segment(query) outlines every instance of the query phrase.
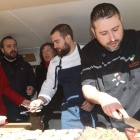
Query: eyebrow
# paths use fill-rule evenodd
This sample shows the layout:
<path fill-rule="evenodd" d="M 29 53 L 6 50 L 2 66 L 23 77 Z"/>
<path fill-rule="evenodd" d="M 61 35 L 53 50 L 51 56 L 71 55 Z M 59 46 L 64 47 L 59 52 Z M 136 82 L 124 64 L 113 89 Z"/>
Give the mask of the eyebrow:
<path fill-rule="evenodd" d="M 111 29 L 113 29 L 120 27 L 118 26 L 120 25 L 117 26 Z"/>
<path fill-rule="evenodd" d="M 56 40 L 53 41 L 56 42 L 60 40 L 58 39 Z"/>
<path fill-rule="evenodd" d="M 101 34 L 107 32 L 107 31 L 108 30 L 99 32 Z M 119 26 L 119 25 L 112 28 L 113 29 L 120 27 Z"/>
<path fill-rule="evenodd" d="M 9 44 L 6 46 L 13 45 L 18 45 L 16 44 Z"/>

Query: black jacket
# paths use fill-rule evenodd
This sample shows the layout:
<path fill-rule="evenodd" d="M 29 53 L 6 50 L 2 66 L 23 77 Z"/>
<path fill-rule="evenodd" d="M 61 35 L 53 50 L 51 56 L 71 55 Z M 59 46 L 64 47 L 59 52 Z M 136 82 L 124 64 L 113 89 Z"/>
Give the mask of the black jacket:
<path fill-rule="evenodd" d="M 26 90 L 27 90 L 27 86 L 31 86 L 35 88 L 35 75 L 32 68 L 30 64 L 24 61 L 23 61 L 22 57 L 18 55 L 17 58 L 12 66 L 10 64 L 3 56 L 1 59 L 2 66 L 7 77 L 9 81 L 11 88 L 25 98 L 30 100 L 31 98 L 31 97 L 27 95 Z M 8 120 L 9 122 L 16 121 L 16 119 L 20 119 L 21 118 L 20 113 L 21 110 L 22 112 L 24 108 L 20 108 L 9 100 L 7 98 L 3 97 L 4 102 L 7 108 L 8 116 Z"/>

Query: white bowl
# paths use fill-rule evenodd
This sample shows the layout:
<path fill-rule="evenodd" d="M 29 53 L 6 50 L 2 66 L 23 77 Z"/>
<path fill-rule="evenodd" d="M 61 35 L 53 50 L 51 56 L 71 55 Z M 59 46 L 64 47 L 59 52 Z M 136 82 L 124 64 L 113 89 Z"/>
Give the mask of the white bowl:
<path fill-rule="evenodd" d="M 5 122 L 7 118 L 6 116 L 0 116 L 0 125 L 5 123 Z"/>

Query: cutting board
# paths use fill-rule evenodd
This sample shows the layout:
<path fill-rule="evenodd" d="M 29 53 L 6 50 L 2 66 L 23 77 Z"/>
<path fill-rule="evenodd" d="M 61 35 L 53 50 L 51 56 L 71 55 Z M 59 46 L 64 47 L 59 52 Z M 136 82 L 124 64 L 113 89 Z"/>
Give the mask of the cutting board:
<path fill-rule="evenodd" d="M 2 129 L 6 132 L 18 131 L 17 130 L 19 131 L 32 129 L 31 128 L 31 123 L 9 123 L 5 125 L 0 127 L 0 129 Z"/>

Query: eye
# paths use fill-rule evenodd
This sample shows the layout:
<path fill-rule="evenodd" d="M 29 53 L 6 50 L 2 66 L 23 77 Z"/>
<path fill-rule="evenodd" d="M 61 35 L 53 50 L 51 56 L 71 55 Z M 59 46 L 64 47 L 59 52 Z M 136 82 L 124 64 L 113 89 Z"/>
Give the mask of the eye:
<path fill-rule="evenodd" d="M 58 44 L 59 42 L 59 40 L 56 40 L 55 43 Z"/>
<path fill-rule="evenodd" d="M 116 28 L 114 28 L 113 31 L 118 31 L 118 27 Z"/>
<path fill-rule="evenodd" d="M 108 33 L 106 32 L 105 32 L 100 35 L 106 35 Z"/>
<path fill-rule="evenodd" d="M 7 45 L 8 48 L 12 47 L 10 46 L 12 45 Z"/>
<path fill-rule="evenodd" d="M 118 31 L 118 29 L 114 29 L 113 31 Z"/>

